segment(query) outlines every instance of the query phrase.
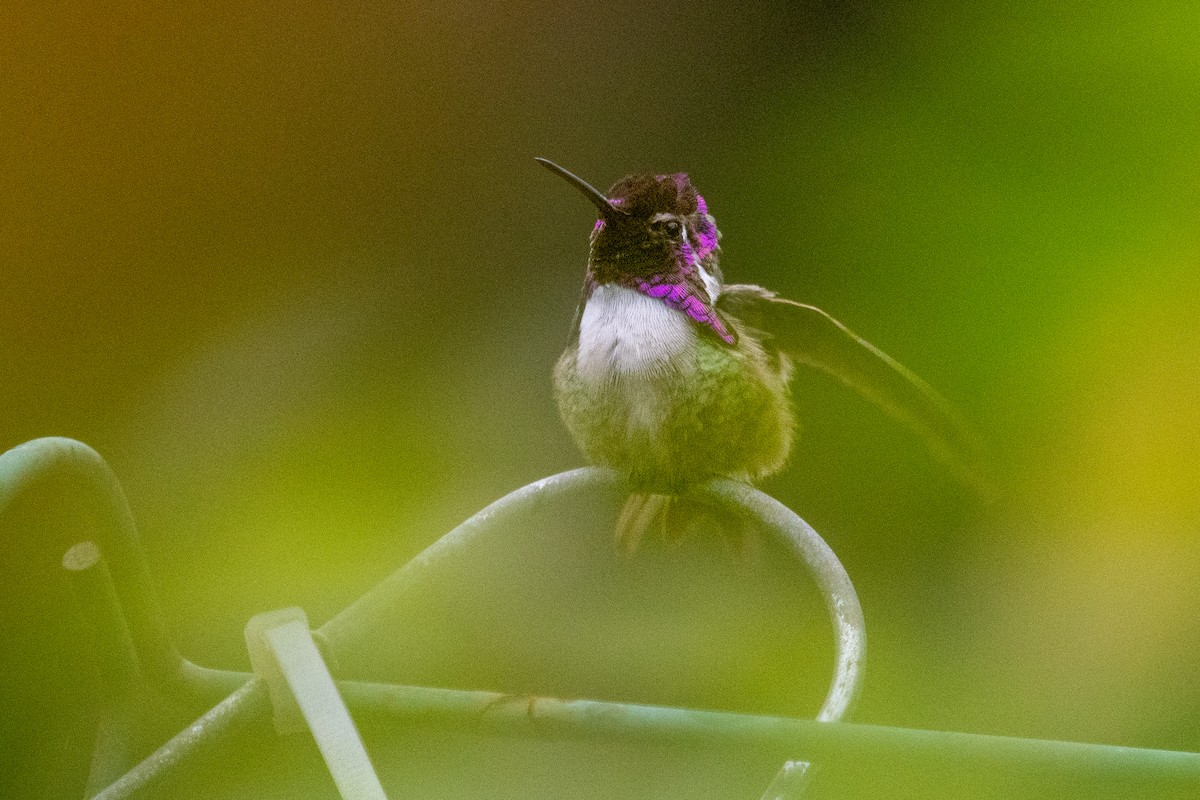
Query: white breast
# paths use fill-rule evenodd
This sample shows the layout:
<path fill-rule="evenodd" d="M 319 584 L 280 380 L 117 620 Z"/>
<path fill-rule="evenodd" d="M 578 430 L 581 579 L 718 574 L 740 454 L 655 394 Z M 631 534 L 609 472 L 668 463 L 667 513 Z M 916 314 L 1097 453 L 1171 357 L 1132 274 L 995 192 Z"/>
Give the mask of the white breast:
<path fill-rule="evenodd" d="M 668 307 L 663 303 L 631 289 L 606 283 L 596 288 L 585 305 L 580 325 L 577 367 L 581 375 L 595 379 L 616 373 L 621 374 L 657 372 L 666 367 L 670 360 L 695 342 L 696 333 L 691 323 L 683 314 Z"/>

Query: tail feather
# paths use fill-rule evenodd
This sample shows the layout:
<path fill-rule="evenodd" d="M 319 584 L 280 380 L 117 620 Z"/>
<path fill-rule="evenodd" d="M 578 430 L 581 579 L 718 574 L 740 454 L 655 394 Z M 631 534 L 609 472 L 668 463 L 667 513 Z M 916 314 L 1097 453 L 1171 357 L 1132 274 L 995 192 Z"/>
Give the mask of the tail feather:
<path fill-rule="evenodd" d="M 707 532 L 719 536 L 724 545 L 738 560 L 747 565 L 757 565 L 761 557 L 762 544 L 759 533 L 743 519 L 720 508 L 697 506 L 693 497 L 647 493 L 631 493 L 622 507 L 615 527 L 615 543 L 617 551 L 626 556 L 633 555 L 649 535 L 656 535 L 669 545 L 678 545 L 685 535 L 696 532 L 698 526 L 703 528 L 707 519 Z"/>
<path fill-rule="evenodd" d="M 633 554 L 651 529 L 655 529 L 666 539 L 668 531 L 668 519 L 675 497 L 671 495 L 644 493 L 632 493 L 623 506 L 616 525 L 615 538 L 617 549 L 627 555 Z"/>

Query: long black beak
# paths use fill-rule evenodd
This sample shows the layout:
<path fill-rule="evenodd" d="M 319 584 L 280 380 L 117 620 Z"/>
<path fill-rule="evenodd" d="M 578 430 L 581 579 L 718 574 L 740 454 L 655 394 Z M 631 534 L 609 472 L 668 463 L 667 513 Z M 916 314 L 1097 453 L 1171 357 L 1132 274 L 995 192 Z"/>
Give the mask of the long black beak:
<path fill-rule="evenodd" d="M 628 213 L 617 208 L 600 192 L 584 180 L 562 167 L 547 159 L 535 157 L 535 160 L 570 183 L 597 207 L 601 217 L 610 223 L 629 217 Z"/>

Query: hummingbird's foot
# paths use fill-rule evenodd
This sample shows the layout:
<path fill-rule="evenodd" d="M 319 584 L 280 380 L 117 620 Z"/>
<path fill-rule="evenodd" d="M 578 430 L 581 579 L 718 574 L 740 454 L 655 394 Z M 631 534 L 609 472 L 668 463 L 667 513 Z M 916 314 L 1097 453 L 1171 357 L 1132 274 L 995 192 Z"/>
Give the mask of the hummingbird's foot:
<path fill-rule="evenodd" d="M 496 708 L 503 705 L 515 702 L 522 701 L 526 703 L 526 716 L 532 724 L 534 721 L 535 707 L 538 697 L 531 695 L 507 694 L 502 694 L 488 702 L 480 709 L 479 714 L 480 719 Z"/>

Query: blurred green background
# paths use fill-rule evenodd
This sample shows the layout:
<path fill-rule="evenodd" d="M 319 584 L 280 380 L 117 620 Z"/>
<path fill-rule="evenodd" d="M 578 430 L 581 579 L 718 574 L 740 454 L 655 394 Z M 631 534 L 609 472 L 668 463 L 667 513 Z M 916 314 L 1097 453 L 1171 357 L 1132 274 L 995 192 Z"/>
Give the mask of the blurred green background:
<path fill-rule="evenodd" d="M 548 376 L 567 335 L 583 271 L 592 210 L 531 160 L 549 156 L 603 188 L 629 171 L 689 171 L 721 225 L 725 276 L 823 307 L 922 375 L 960 406 L 988 442 L 1005 492 L 987 507 L 960 490 L 911 437 L 851 394 L 815 375 L 795 382 L 805 430 L 790 468 L 764 487 L 819 529 L 845 562 L 867 609 L 870 659 L 857 719 L 873 723 L 1200 750 L 1200 261 L 1200 9 L 1193 4 L 823 2 L 663 3 L 645 7 L 507 2 L 451 4 L 20 4 L 0 20 L 0 451 L 42 435 L 71 435 L 99 449 L 124 481 L 169 618 L 184 654 L 203 665 L 247 668 L 241 629 L 254 612 L 300 604 L 318 625 L 473 511 L 526 482 L 582 463 L 556 418 Z M 20 553 L 0 558 L 1 758 L 14 785 L 91 747 L 83 655 L 57 631 L 64 587 L 30 570 Z"/>

